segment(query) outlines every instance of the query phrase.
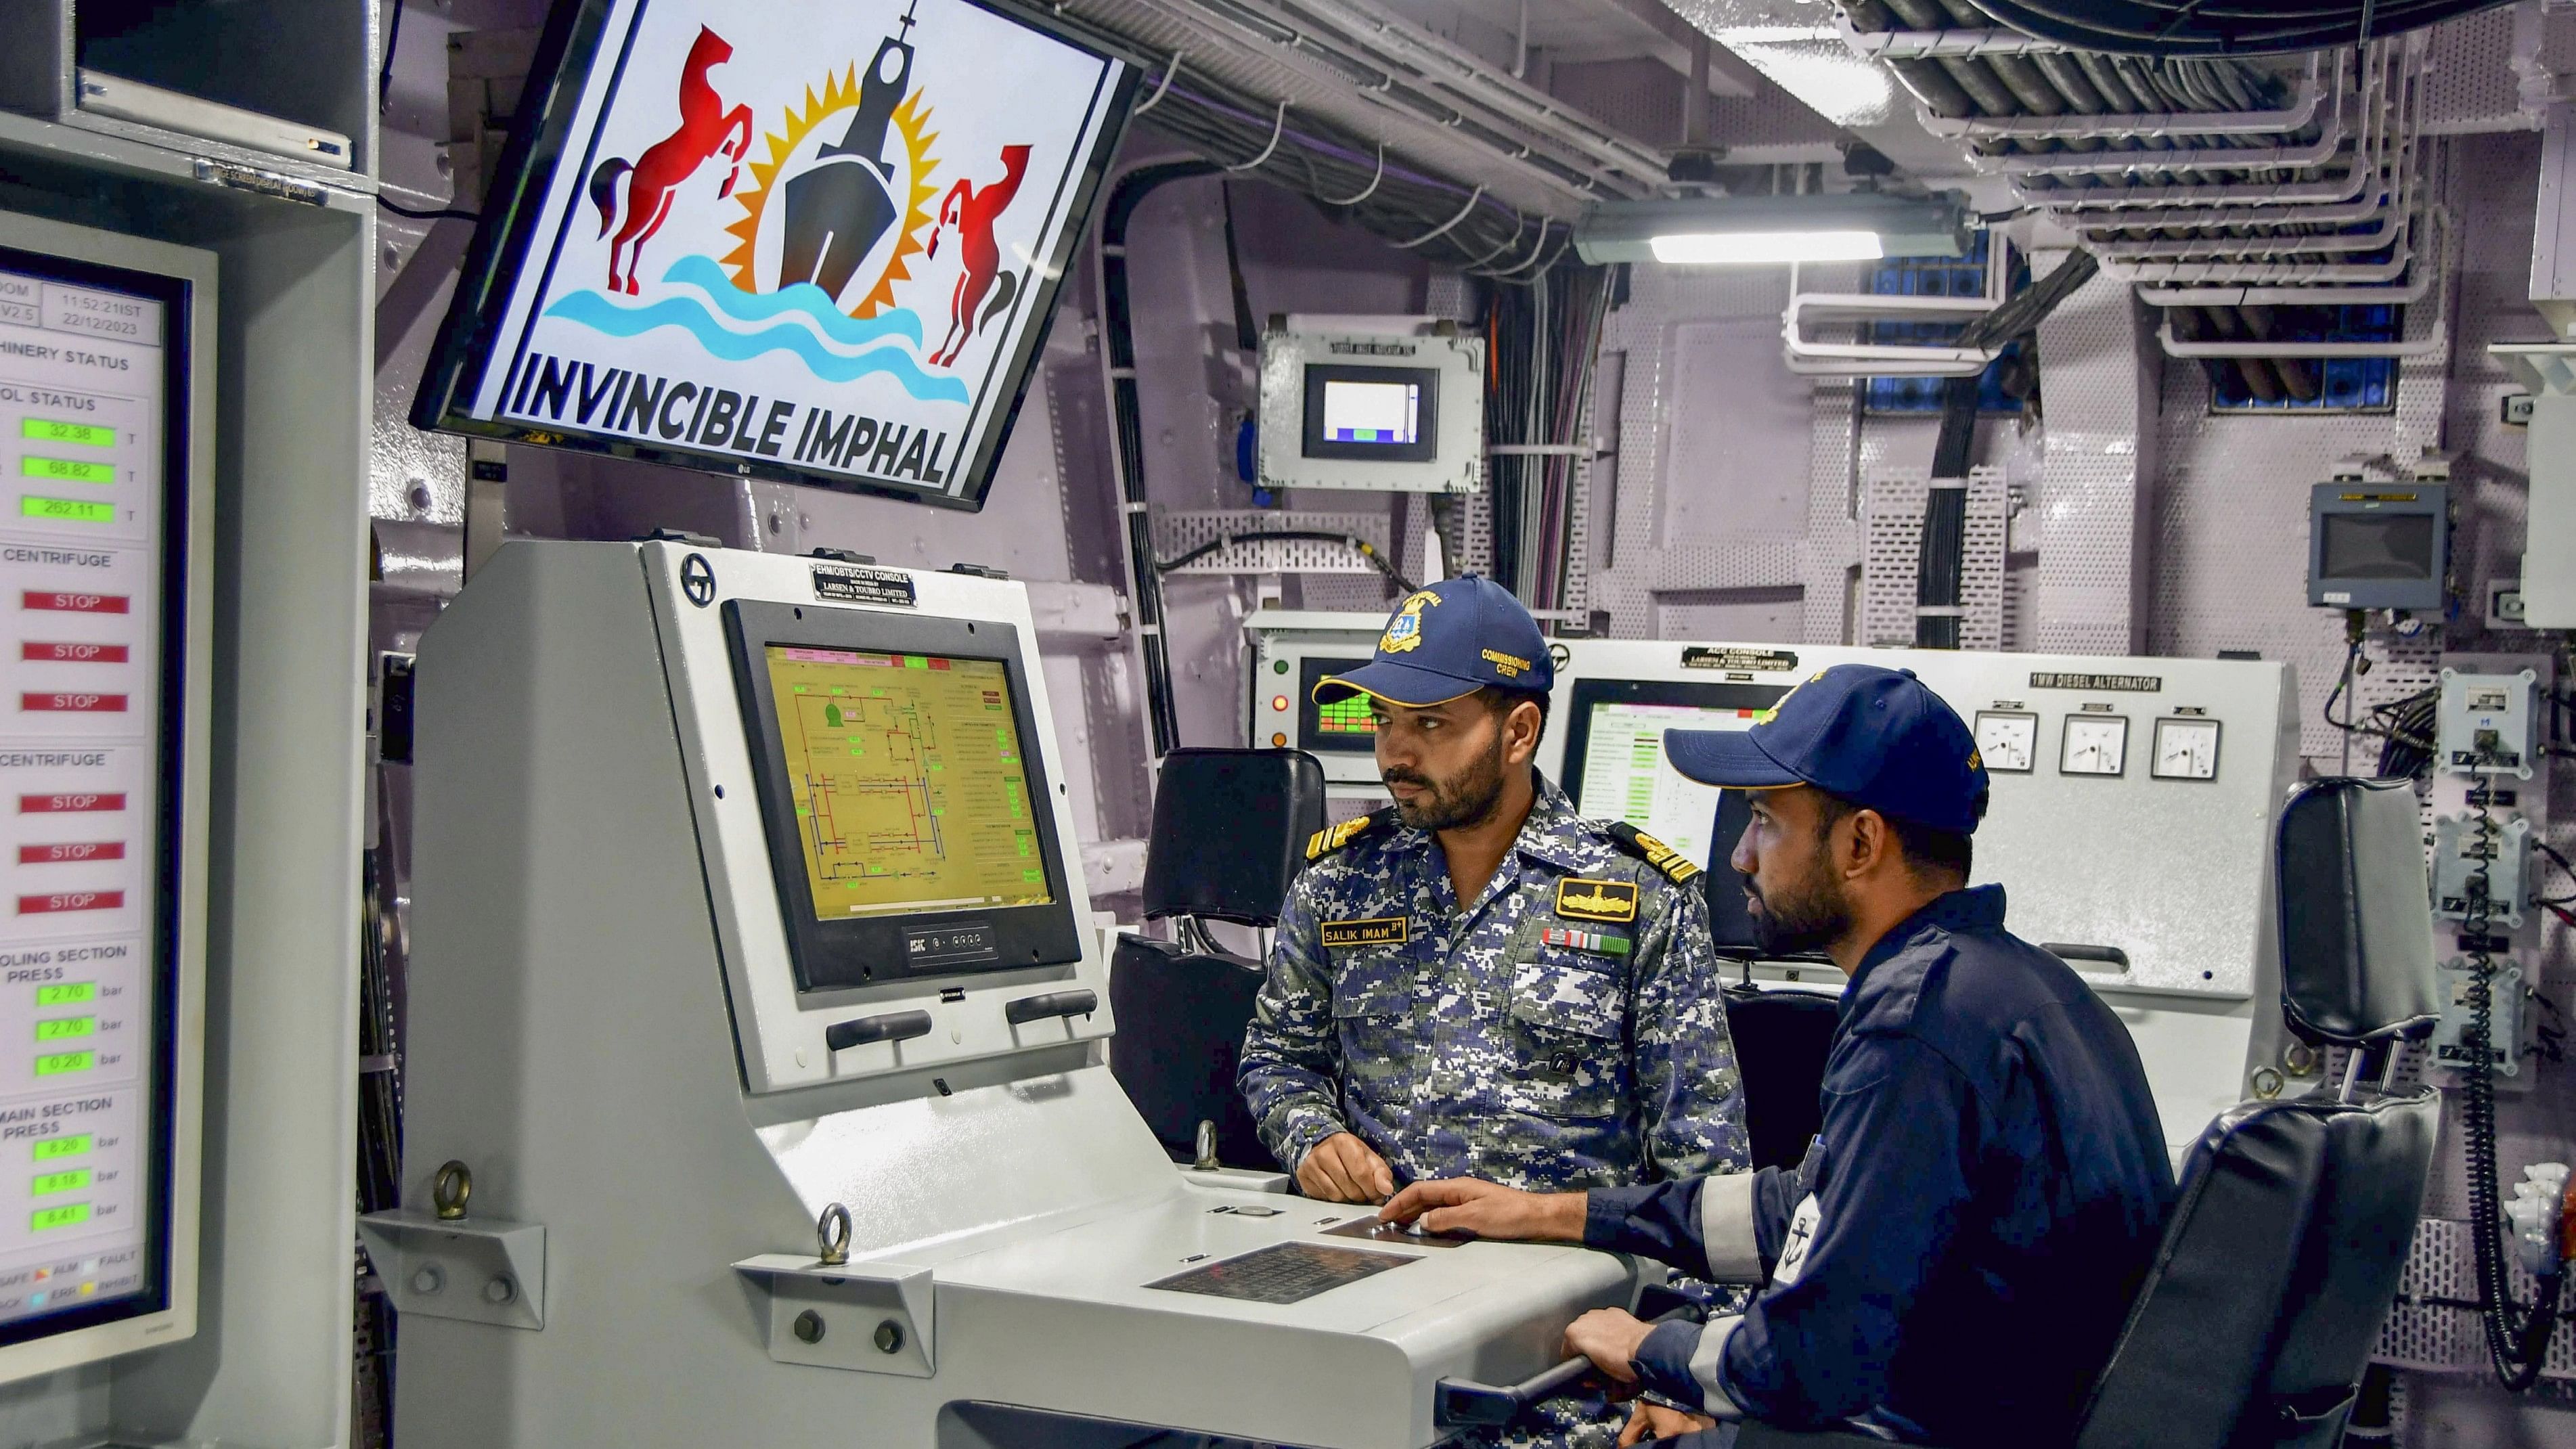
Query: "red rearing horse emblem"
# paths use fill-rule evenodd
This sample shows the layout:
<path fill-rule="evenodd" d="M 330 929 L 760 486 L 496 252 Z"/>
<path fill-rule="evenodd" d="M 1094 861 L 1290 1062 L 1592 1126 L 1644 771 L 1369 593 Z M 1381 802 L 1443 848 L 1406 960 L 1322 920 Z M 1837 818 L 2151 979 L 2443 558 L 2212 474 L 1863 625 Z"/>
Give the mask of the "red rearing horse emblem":
<path fill-rule="evenodd" d="M 951 326 L 940 347 L 926 359 L 933 365 L 952 366 L 979 325 L 987 324 L 1014 299 L 1018 284 L 1016 273 L 999 273 L 1000 256 L 994 235 L 994 224 L 1013 199 L 1025 174 L 1032 149 L 1029 145 L 1007 145 L 999 153 L 1006 172 L 1000 180 L 978 189 L 964 178 L 955 183 L 942 201 L 938 225 L 957 227 L 963 268 L 953 290 Z M 926 253 L 935 258 L 941 232 L 935 228 Z M 979 322 L 975 314 L 989 292 L 993 294 Z"/>
<path fill-rule="evenodd" d="M 752 140 L 753 118 L 748 104 L 729 109 L 705 77 L 711 68 L 732 58 L 730 44 L 703 25 L 685 61 L 678 91 L 679 128 L 644 152 L 634 164 L 614 157 L 599 164 L 588 182 L 588 193 L 601 214 L 601 236 L 618 220 L 616 182 L 627 175 L 625 221 L 610 246 L 608 290 L 633 295 L 640 291 L 634 275 L 642 247 L 660 228 L 670 212 L 674 191 L 714 155 L 722 153 L 734 164 L 719 192 L 719 199 L 730 195 Z M 620 249 L 628 254 L 622 283 L 618 262 Z"/>

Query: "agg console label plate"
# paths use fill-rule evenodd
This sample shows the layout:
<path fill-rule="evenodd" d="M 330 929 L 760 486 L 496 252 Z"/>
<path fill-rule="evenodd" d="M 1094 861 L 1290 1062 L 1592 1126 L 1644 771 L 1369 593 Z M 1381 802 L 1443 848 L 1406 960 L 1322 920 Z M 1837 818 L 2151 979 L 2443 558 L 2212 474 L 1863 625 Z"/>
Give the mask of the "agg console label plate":
<path fill-rule="evenodd" d="M 1736 671 L 1786 672 L 1798 668 L 1798 657 L 1794 652 L 1725 647 L 1692 646 L 1684 649 L 1681 659 L 1682 666 L 1690 668 Z"/>
<path fill-rule="evenodd" d="M 814 592 L 818 599 L 907 608 L 917 607 L 917 594 L 910 575 L 896 570 L 816 567 L 812 572 Z"/>

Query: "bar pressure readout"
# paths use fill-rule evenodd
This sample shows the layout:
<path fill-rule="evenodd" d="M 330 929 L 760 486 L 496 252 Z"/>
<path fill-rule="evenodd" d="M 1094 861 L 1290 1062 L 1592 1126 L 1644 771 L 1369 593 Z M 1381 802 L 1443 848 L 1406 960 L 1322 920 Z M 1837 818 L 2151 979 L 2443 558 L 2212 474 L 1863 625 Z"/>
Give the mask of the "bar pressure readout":
<path fill-rule="evenodd" d="M 0 1324 L 108 1301 L 145 1287 L 152 1094 L 154 889 L 161 805 L 159 632 L 167 321 L 162 301 L 0 269 L 0 652 L 0 1055 Z"/>
<path fill-rule="evenodd" d="M 1052 903 L 1007 668 L 999 660 L 769 645 L 766 655 L 802 853 L 818 920 L 873 915 Z"/>

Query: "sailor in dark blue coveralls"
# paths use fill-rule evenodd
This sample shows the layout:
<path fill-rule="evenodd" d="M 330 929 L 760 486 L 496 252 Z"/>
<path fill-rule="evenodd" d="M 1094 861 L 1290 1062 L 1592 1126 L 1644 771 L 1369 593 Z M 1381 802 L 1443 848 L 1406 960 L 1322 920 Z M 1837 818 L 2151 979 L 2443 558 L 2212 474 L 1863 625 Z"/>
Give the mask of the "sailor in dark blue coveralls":
<path fill-rule="evenodd" d="M 1384 1208 L 1387 1219 L 1498 1238 L 1547 1238 L 1654 1256 L 1696 1276 L 1768 1284 L 1743 1315 L 1649 1325 L 1615 1309 L 1586 1314 L 1566 1340 L 1611 1377 L 1708 1417 L 1640 1409 L 1623 1442 L 1748 1417 L 1792 1427 L 1857 1426 L 1905 1440 L 1956 1445 L 2065 1443 L 2146 1271 L 2175 1188 L 2163 1136 L 2137 1052 L 2123 1024 L 2062 961 L 2006 932 L 2001 886 L 1966 887 L 1971 835 L 1987 803 L 1987 778 L 1966 725 L 1910 672 L 1847 664 L 1816 674 L 1747 732 L 1670 732 L 1667 753 L 1687 777 L 1752 792 L 1752 823 L 1732 856 L 1761 945 L 1772 954 L 1823 948 L 1849 975 L 1822 1088 L 1823 1127 L 1801 1168 L 1540 1196 L 1468 1180 L 1414 1184 Z M 1704 1437 L 1731 1443 L 1731 1422 Z"/>

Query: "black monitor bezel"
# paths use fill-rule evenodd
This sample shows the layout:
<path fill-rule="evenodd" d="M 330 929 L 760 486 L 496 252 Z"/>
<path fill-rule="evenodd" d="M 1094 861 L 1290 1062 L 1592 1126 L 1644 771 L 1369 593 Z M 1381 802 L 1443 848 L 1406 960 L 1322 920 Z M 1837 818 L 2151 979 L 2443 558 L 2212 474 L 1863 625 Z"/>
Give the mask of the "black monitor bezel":
<path fill-rule="evenodd" d="M 1048 777 L 1017 628 L 1004 622 L 737 600 L 723 604 L 723 618 L 782 922 L 800 995 L 835 992 L 889 981 L 976 975 L 1078 963 L 1082 956 L 1079 929 L 1056 825 L 1056 789 Z M 795 815 L 788 763 L 777 736 L 775 699 L 762 650 L 773 645 L 998 661 L 1004 664 L 1038 839 L 1052 904 L 917 912 L 838 920 L 817 919 Z M 994 960 L 913 967 L 906 944 L 910 933 L 990 924 L 994 938 Z"/>
<path fill-rule="evenodd" d="M 1301 456 L 1308 458 L 1397 462 L 1432 462 L 1438 459 L 1438 368 L 1309 362 L 1305 364 L 1301 422 Z M 1416 441 L 1408 445 L 1330 441 L 1322 436 L 1324 384 L 1334 381 L 1373 383 L 1415 383 L 1421 387 Z"/>
<path fill-rule="evenodd" d="M 1314 687 L 1326 673 L 1344 673 L 1371 662 L 1368 656 L 1345 657 L 1309 654 L 1300 657 L 1297 712 L 1297 740 L 1300 748 L 1327 754 L 1375 754 L 1375 735 L 1351 736 L 1328 736 L 1320 730 L 1320 707 L 1314 699 Z"/>
<path fill-rule="evenodd" d="M 189 571 L 191 425 L 194 285 L 183 277 L 95 263 L 60 254 L 0 246 L 0 269 L 157 301 L 164 306 L 163 489 L 161 518 L 159 732 L 152 812 L 158 841 L 151 877 L 155 908 L 147 932 L 154 997 L 151 1071 L 140 1089 L 148 1105 L 146 1223 L 143 1239 L 144 1286 L 79 1308 L 38 1312 L 0 1325 L 0 1348 L 165 1312 L 172 1308 L 172 1229 L 176 1210 L 175 1181 L 178 1026 L 186 821 L 180 787 L 185 769 Z"/>
<path fill-rule="evenodd" d="M 1791 686 L 1722 681 L 1597 678 L 1575 679 L 1570 689 L 1559 783 L 1578 812 L 1582 807 L 1582 763 L 1586 756 L 1594 709 L 1603 704 L 1638 704 L 1731 709 L 1769 709 L 1788 693 Z"/>
<path fill-rule="evenodd" d="M 2312 606 L 2357 609 L 2393 608 L 2429 611 L 2443 607 L 2449 568 L 2448 489 L 2440 484 L 2325 483 L 2312 486 L 2308 546 L 2309 602 Z M 2428 576 L 2401 579 L 2340 577 L 2325 573 L 2327 521 L 2336 515 L 2364 514 L 2378 517 L 2419 516 L 2430 518 L 2432 554 Z"/>
<path fill-rule="evenodd" d="M 1145 63 L 1092 29 L 1067 24 L 1054 13 L 1012 0 L 963 1 L 1120 67 L 1094 102 L 1110 111 L 1067 196 L 1068 221 L 1031 287 L 1029 305 L 1041 319 L 996 366 L 1005 367 L 1007 401 L 997 405 L 974 454 L 960 457 L 950 476 L 972 480 L 959 494 L 893 479 L 818 472 L 754 456 L 637 442 L 611 434 L 545 429 L 504 418 L 477 420 L 468 407 L 503 340 L 500 333 L 510 296 L 537 240 L 547 190 L 571 143 L 573 122 L 592 68 L 601 62 L 606 29 L 617 0 L 571 0 L 551 7 L 522 89 L 523 99 L 495 167 L 475 229 L 410 411 L 415 428 L 889 497 L 974 512 L 982 510 L 998 464 L 1035 380 L 1062 286 L 1091 227 L 1109 169 L 1131 118 Z M 606 63 L 623 66 L 623 56 L 611 53 Z"/>

